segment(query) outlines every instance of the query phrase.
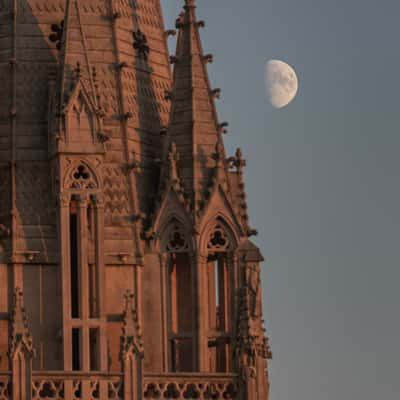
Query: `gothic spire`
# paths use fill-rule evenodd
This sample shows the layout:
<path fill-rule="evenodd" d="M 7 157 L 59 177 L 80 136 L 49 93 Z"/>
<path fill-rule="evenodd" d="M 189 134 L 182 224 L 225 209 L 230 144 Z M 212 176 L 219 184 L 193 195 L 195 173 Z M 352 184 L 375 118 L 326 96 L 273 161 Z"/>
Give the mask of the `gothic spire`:
<path fill-rule="evenodd" d="M 175 64 L 173 78 L 173 88 L 171 96 L 172 102 L 169 131 L 169 143 L 174 142 L 180 155 L 179 173 L 186 195 L 191 202 L 193 210 L 197 212 L 201 207 L 208 187 L 215 172 L 215 148 L 221 149 L 221 159 L 225 160 L 225 153 L 222 143 L 221 131 L 214 102 L 214 98 L 219 94 L 219 90 L 211 90 L 206 64 L 212 61 L 212 55 L 204 55 L 199 32 L 199 28 L 204 26 L 204 22 L 197 20 L 195 12 L 195 0 L 185 0 L 184 10 L 179 16 L 176 22 L 176 26 L 179 31 L 177 42 L 176 56 L 170 59 Z"/>

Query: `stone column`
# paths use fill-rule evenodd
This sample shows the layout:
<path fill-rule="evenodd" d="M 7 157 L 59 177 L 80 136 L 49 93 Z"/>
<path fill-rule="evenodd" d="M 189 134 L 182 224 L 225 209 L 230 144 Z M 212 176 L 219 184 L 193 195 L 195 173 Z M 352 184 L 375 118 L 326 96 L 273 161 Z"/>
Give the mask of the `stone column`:
<path fill-rule="evenodd" d="M 89 198 L 86 193 L 82 193 L 77 196 L 78 214 L 78 260 L 79 282 L 79 300 L 80 320 L 86 323 L 81 324 L 80 347 L 80 364 L 82 371 L 86 372 L 90 371 L 90 350 L 89 327 L 87 323 L 90 317 L 89 306 L 88 286 L 89 284 L 88 261 L 88 256 L 87 252 L 88 248 L 87 215 L 87 211 Z M 90 398 L 90 381 L 86 380 L 82 380 L 82 395 L 83 399 Z"/>
<path fill-rule="evenodd" d="M 207 330 L 208 325 L 207 322 L 207 301 L 205 297 L 206 290 L 205 279 L 206 277 L 207 257 L 197 253 L 193 253 L 191 257 L 192 270 L 193 292 L 195 295 L 195 321 L 194 325 L 195 329 L 195 344 L 194 348 L 196 364 L 198 372 L 207 372 L 208 339 Z"/>
<path fill-rule="evenodd" d="M 72 356 L 71 345 L 72 341 L 71 326 L 71 302 L 70 291 L 71 283 L 70 260 L 70 206 L 71 198 L 69 193 L 60 193 L 58 199 L 58 208 L 59 221 L 58 225 L 59 235 L 59 244 L 61 276 L 62 302 L 63 336 L 62 334 L 63 346 L 64 370 L 67 371 L 72 371 Z M 64 388 L 65 398 L 72 398 L 72 381 L 67 381 Z"/>
<path fill-rule="evenodd" d="M 238 365 L 240 372 L 240 391 L 241 395 L 240 400 L 267 400 L 269 395 L 269 386 L 266 373 L 267 364 L 267 360 L 271 359 L 272 355 L 265 332 L 263 325 L 261 303 L 260 268 L 257 261 L 243 264 L 243 286 L 240 291 L 239 307 L 238 318 L 239 318 L 236 345 L 236 353 Z"/>
<path fill-rule="evenodd" d="M 163 323 L 162 327 L 163 335 L 163 371 L 167 373 L 170 369 L 171 364 L 170 360 L 171 358 L 170 349 L 169 332 L 172 325 L 171 322 L 171 294 L 169 278 L 169 273 L 170 255 L 167 253 L 161 253 L 160 256 L 161 278 L 162 282 L 161 284 L 162 292 L 162 302 L 161 306 L 162 308 L 161 312 L 163 316 Z M 139 313 L 139 320 L 141 323 L 141 318 L 140 309 L 138 309 Z"/>
<path fill-rule="evenodd" d="M 96 289 L 98 293 L 96 293 L 98 305 L 98 315 L 100 327 L 99 332 L 99 342 L 100 340 L 99 353 L 100 369 L 103 373 L 108 371 L 107 335 L 107 326 L 105 302 L 105 296 L 106 290 L 105 279 L 104 246 L 104 197 L 100 194 L 96 194 L 93 199 L 95 214 L 95 264 L 97 279 Z M 99 393 L 101 400 L 107 399 L 108 393 L 107 381 L 100 381 Z"/>

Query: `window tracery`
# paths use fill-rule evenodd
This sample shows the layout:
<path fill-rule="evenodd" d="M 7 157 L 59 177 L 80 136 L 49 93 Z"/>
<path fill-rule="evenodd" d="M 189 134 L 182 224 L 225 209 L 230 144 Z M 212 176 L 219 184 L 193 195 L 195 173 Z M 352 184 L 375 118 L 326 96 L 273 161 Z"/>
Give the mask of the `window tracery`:
<path fill-rule="evenodd" d="M 210 237 L 208 243 L 208 250 L 220 252 L 224 252 L 230 248 L 230 241 L 228 235 L 227 235 L 225 230 L 219 222 L 211 232 Z"/>
<path fill-rule="evenodd" d="M 92 173 L 86 165 L 80 162 L 76 167 L 72 169 L 67 179 L 66 186 L 71 189 L 94 189 L 98 187 L 96 180 Z"/>
<path fill-rule="evenodd" d="M 176 224 L 170 229 L 168 236 L 168 240 L 167 245 L 166 247 L 168 252 L 179 252 L 186 251 L 190 248 L 189 247 L 188 241 L 186 235 L 181 226 L 180 226 Z"/>

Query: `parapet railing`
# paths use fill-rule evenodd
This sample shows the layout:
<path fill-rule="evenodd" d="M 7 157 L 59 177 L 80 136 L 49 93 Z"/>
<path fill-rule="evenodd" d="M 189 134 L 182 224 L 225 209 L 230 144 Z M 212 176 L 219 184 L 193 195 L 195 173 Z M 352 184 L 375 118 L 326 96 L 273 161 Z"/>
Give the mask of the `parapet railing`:
<path fill-rule="evenodd" d="M 118 373 L 95 373 L 52 371 L 35 371 L 32 375 L 32 400 L 124 400 L 123 374 Z M 142 389 L 142 400 L 167 400 L 174 399 L 179 400 L 238 399 L 238 378 L 237 374 L 205 373 L 179 373 L 157 374 L 144 374 Z M 0 373 L 0 400 L 12 400 L 11 373 Z"/>
<path fill-rule="evenodd" d="M 118 400 L 123 399 L 123 374 L 101 373 L 68 372 L 60 371 L 47 371 L 45 372 L 33 372 L 32 381 L 32 400 L 59 400 L 63 399 L 68 400 Z"/>
<path fill-rule="evenodd" d="M 190 373 L 172 373 L 168 374 L 147 374 L 144 376 L 143 393 L 143 398 L 147 400 L 158 399 L 176 399 L 180 400 L 193 399 L 236 399 L 238 392 L 238 378 L 236 374 L 218 374 Z"/>
<path fill-rule="evenodd" d="M 0 372 L 0 400 L 7 400 L 11 399 L 11 374 L 9 373 L 4 373 Z"/>

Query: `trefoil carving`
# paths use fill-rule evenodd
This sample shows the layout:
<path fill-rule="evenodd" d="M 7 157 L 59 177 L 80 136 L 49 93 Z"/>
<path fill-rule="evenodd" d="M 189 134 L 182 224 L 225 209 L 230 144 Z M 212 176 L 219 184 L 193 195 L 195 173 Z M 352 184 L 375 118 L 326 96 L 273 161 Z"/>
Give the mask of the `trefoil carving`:
<path fill-rule="evenodd" d="M 169 239 L 167 245 L 167 251 L 170 252 L 178 252 L 187 251 L 189 248 L 188 241 L 186 236 L 181 227 L 175 224 L 169 232 Z"/>
<path fill-rule="evenodd" d="M 230 247 L 230 242 L 229 238 L 221 224 L 217 224 L 213 230 L 210 236 L 210 238 L 208 244 L 208 250 L 214 251 L 221 252 L 228 250 Z"/>
<path fill-rule="evenodd" d="M 65 187 L 69 189 L 80 189 L 78 190 L 87 189 L 95 189 L 99 187 L 96 180 L 92 173 L 84 163 L 80 163 L 71 169 L 66 181 Z"/>
<path fill-rule="evenodd" d="M 49 36 L 49 40 L 54 43 L 56 43 L 56 49 L 60 51 L 62 47 L 62 41 L 64 29 L 64 20 L 63 20 L 58 24 L 53 24 L 51 25 L 51 29 L 52 33 Z"/>

